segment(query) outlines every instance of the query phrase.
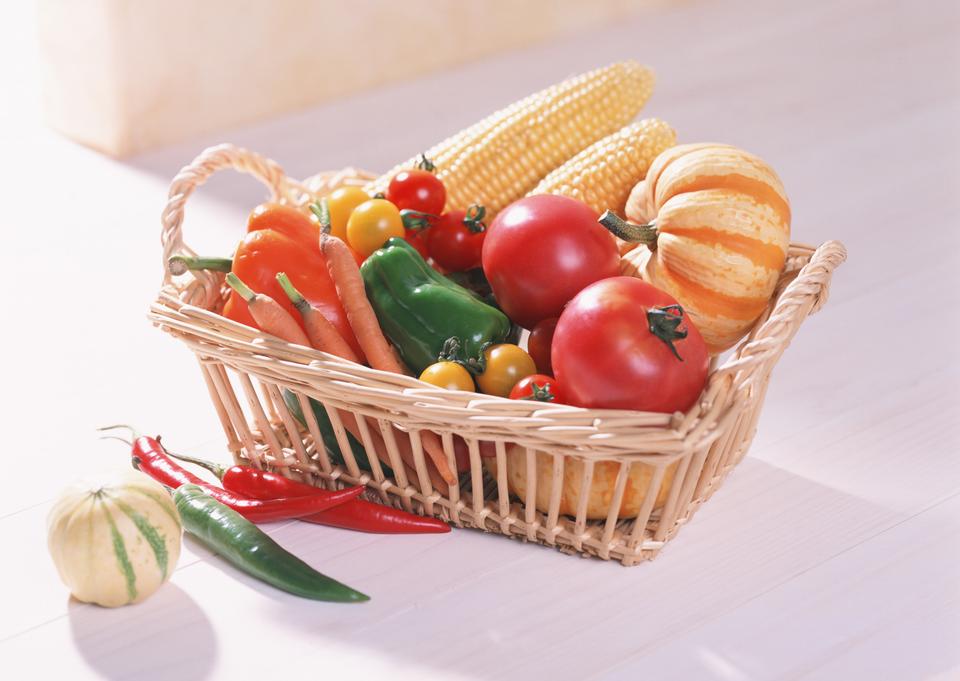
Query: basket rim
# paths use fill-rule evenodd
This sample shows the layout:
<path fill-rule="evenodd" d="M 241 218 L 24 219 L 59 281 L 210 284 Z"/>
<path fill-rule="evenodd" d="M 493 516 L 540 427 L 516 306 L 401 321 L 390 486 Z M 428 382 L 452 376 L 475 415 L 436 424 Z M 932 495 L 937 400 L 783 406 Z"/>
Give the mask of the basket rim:
<path fill-rule="evenodd" d="M 294 345 L 214 313 L 224 298 L 223 273 L 189 272 L 176 277 L 164 266 L 163 285 L 147 316 L 155 325 L 186 342 L 202 361 L 218 361 L 340 408 L 371 411 L 373 416 L 397 415 L 403 423 L 398 427 L 460 433 L 467 427 L 476 438 L 505 441 L 547 451 L 558 451 L 596 459 L 678 455 L 705 445 L 723 434 L 723 426 L 739 412 L 740 395 L 748 397 L 771 370 L 806 316 L 820 308 L 826 300 L 832 272 L 847 256 L 841 243 L 831 240 L 817 247 L 791 242 L 786 265 L 766 310 L 721 366 L 714 359 L 704 391 L 688 411 L 667 414 L 625 410 L 596 409 L 516 400 L 432 387 L 414 377 L 388 373 L 338 358 L 315 349 Z M 278 164 L 232 144 L 207 148 L 174 178 L 161 219 L 164 264 L 172 254 L 194 254 L 182 240 L 183 205 L 194 190 L 219 169 L 230 168 L 252 174 L 269 187 L 273 201 L 301 205 L 346 184 L 363 185 L 373 174 L 351 168 L 318 174 L 301 183 L 288 178 Z"/>

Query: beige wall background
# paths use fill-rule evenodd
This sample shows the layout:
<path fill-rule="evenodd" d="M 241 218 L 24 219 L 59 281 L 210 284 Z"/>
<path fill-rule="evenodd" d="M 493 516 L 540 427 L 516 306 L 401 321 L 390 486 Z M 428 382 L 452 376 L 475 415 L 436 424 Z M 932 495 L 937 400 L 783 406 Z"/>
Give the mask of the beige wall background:
<path fill-rule="evenodd" d="M 322 101 L 502 51 L 518 49 L 567 34 L 608 24 L 662 0 L 403 0 L 355 0 L 351 2 L 295 0 L 40 0 L 38 4 L 44 107 L 48 123 L 75 140 L 116 156 L 124 156 L 210 131 L 224 129 L 317 104 Z M 435 107 L 436 102 L 410 102 L 410 106 Z"/>

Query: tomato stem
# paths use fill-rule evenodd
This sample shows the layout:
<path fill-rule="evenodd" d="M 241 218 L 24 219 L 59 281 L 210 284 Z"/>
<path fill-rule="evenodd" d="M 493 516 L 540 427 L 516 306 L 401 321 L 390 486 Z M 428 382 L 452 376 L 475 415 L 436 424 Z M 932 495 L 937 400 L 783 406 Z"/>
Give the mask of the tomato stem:
<path fill-rule="evenodd" d="M 462 348 L 460 339 L 456 337 L 451 337 L 445 340 L 438 361 L 447 361 L 456 363 L 463 367 L 473 375 L 478 375 L 484 373 L 486 369 L 486 360 L 485 351 L 492 343 L 486 343 L 481 346 L 478 357 L 474 357 L 466 358 L 461 355 Z"/>
<path fill-rule="evenodd" d="M 175 276 L 181 275 L 189 271 L 200 270 L 226 272 L 230 272 L 232 268 L 232 259 L 228 258 L 175 255 L 168 258 L 168 268 L 171 274 Z"/>
<path fill-rule="evenodd" d="M 650 333 L 666 343 L 672 353 L 679 361 L 683 361 L 675 346 L 674 341 L 686 338 L 688 334 L 687 330 L 678 328 L 683 321 L 683 308 L 679 305 L 671 305 L 667 306 L 650 308 L 647 312 L 647 317 Z"/>
<path fill-rule="evenodd" d="M 486 209 L 483 205 L 471 204 L 465 212 L 465 216 L 462 222 L 467 229 L 474 234 L 483 232 L 487 229 L 483 219 L 486 214 Z"/>
<path fill-rule="evenodd" d="M 520 399 L 544 402 L 551 402 L 555 400 L 555 395 L 551 392 L 549 382 L 547 382 L 542 385 L 538 385 L 535 381 L 531 381 L 530 386 L 531 390 L 531 394 Z"/>
<path fill-rule="evenodd" d="M 600 217 L 598 221 L 612 233 L 623 240 L 632 243 L 642 243 L 646 245 L 652 250 L 656 248 L 658 233 L 654 221 L 644 225 L 632 224 L 621 218 L 611 211 L 607 210 Z"/>
<path fill-rule="evenodd" d="M 411 209 L 404 209 L 400 211 L 401 219 L 405 228 L 414 231 L 421 231 L 429 227 L 434 221 L 440 218 L 437 215 Z"/>
<path fill-rule="evenodd" d="M 416 168 L 429 172 L 433 173 L 436 171 L 436 167 L 434 163 L 424 154 L 426 153 L 421 153 L 418 158 L 416 165 Z"/>

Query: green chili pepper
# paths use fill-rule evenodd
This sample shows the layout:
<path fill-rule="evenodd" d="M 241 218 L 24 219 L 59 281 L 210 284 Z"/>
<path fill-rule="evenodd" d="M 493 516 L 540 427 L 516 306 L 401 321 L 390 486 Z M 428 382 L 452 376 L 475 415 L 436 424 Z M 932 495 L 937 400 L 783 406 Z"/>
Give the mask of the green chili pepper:
<path fill-rule="evenodd" d="M 369 597 L 316 571 L 300 559 L 288 552 L 252 523 L 208 495 L 198 485 L 184 484 L 174 492 L 174 499 L 185 529 L 207 547 L 241 570 L 284 591 L 315 600 L 338 602 L 350 602 L 367 601 Z"/>
<path fill-rule="evenodd" d="M 418 375 L 428 366 L 437 361 L 449 339 L 457 339 L 463 362 L 480 361 L 483 351 L 488 345 L 507 342 L 511 335 L 511 322 L 501 311 L 483 302 L 471 292 L 439 273 L 426 263 L 414 247 L 402 239 L 392 237 L 384 246 L 369 256 L 360 268 L 367 294 L 385 335 L 397 349 L 404 362 Z"/>

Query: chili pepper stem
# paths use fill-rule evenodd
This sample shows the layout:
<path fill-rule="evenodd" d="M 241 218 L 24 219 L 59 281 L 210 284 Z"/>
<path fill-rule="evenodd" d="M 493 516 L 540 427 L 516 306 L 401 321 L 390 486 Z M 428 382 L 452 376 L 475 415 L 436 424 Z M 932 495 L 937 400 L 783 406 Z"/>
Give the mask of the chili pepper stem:
<path fill-rule="evenodd" d="M 130 440 L 126 440 L 115 435 L 103 435 L 98 439 L 115 439 L 125 443 L 129 446 L 132 446 L 134 440 L 138 438 L 139 434 L 133 427 L 126 424 L 114 424 L 116 425 L 105 426 L 96 428 L 97 432 L 104 432 L 119 429 L 126 429 L 130 435 Z"/>
<path fill-rule="evenodd" d="M 230 272 L 233 264 L 232 259 L 219 257 L 209 257 L 174 255 L 168 259 L 168 268 L 171 274 L 176 276 L 181 275 L 189 271 L 200 270 L 226 272 Z"/>
<path fill-rule="evenodd" d="M 656 248 L 658 233 L 654 221 L 644 225 L 635 225 L 624 220 L 608 209 L 600 217 L 598 222 L 616 236 L 628 242 L 646 244 L 651 250 Z"/>
<path fill-rule="evenodd" d="M 186 455 L 175 453 L 163 447 L 166 454 L 175 459 L 196 465 L 205 469 L 214 475 L 218 480 L 222 478 L 227 468 L 210 461 Z"/>

